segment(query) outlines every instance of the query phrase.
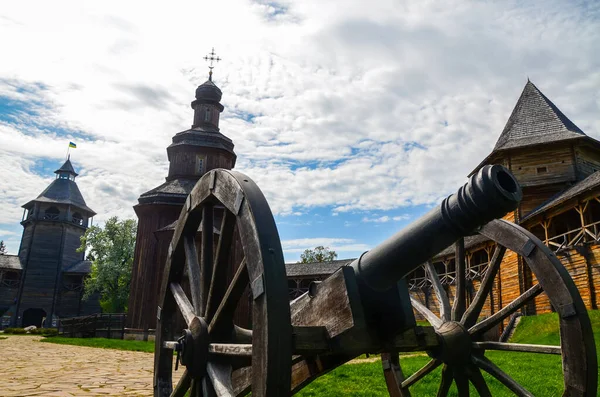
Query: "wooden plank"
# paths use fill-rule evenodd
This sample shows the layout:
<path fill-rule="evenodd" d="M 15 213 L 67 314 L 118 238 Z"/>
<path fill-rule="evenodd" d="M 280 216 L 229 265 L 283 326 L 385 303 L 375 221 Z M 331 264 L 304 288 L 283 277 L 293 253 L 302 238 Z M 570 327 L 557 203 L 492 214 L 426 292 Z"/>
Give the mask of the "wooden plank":
<path fill-rule="evenodd" d="M 252 356 L 252 344 L 242 344 L 220 343 L 210 343 L 208 347 L 209 353 L 221 355 L 236 356 Z"/>
<path fill-rule="evenodd" d="M 349 266 L 341 268 L 317 286 L 314 296 L 303 295 L 290 303 L 292 326 L 325 326 L 329 338 L 333 338 L 355 327 L 363 327 L 364 316 L 359 294 L 355 283 L 354 272 Z"/>
<path fill-rule="evenodd" d="M 188 278 L 190 291 L 195 313 L 201 315 L 202 306 L 201 285 L 200 287 L 201 280 L 200 265 L 198 259 L 198 255 L 195 243 L 195 233 L 183 236 Z"/>
<path fill-rule="evenodd" d="M 425 265 L 426 270 L 432 283 L 435 294 L 439 305 L 439 309 L 440 317 L 443 321 L 450 321 L 451 315 L 451 309 L 448 297 L 445 291 L 431 260 L 429 260 Z"/>
<path fill-rule="evenodd" d="M 170 286 L 171 291 L 179 309 L 183 316 L 188 326 L 190 325 L 192 321 L 195 317 L 193 305 L 189 301 L 183 290 L 179 284 L 175 283 L 171 283 Z"/>
<path fill-rule="evenodd" d="M 513 343 L 491 342 L 473 342 L 473 347 L 476 348 L 488 350 L 499 350 L 521 352 L 539 353 L 546 354 L 553 354 L 562 355 L 561 346 L 542 345 L 526 344 Z"/>
<path fill-rule="evenodd" d="M 296 355 L 312 355 L 321 354 L 330 350 L 329 340 L 327 334 L 327 329 L 323 326 L 293 326 L 292 336 L 293 346 L 292 352 Z"/>
<path fill-rule="evenodd" d="M 417 327 L 409 329 L 398 335 L 393 339 L 392 344 L 395 351 L 400 352 L 423 351 L 437 349 L 440 345 L 440 341 L 433 327 L 421 326 L 417 326 Z"/>
<path fill-rule="evenodd" d="M 512 314 L 522 307 L 528 302 L 543 291 L 540 284 L 536 284 L 512 302 L 491 316 L 470 328 L 469 329 L 469 334 L 474 334 L 484 332 Z"/>
<path fill-rule="evenodd" d="M 460 238 L 455 244 L 455 253 L 456 275 L 456 294 L 452 309 L 451 317 L 452 321 L 460 321 L 465 311 L 466 305 L 466 274 L 465 253 L 464 238 Z"/>
<path fill-rule="evenodd" d="M 227 290 L 224 295 L 223 299 L 220 303 L 209 325 L 209 334 L 211 333 L 220 326 L 221 322 L 231 319 L 236 308 L 238 302 L 249 282 L 248 276 L 248 272 L 246 268 L 246 259 L 244 258 L 238 267 L 236 272 Z"/>

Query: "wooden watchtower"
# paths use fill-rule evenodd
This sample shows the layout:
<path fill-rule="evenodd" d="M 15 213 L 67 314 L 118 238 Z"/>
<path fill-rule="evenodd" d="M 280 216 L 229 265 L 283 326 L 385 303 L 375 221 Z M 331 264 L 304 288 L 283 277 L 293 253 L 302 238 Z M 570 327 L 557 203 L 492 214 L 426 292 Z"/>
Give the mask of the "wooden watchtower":
<path fill-rule="evenodd" d="M 588 136 L 559 110 L 532 82 L 528 81 L 493 150 L 472 172 L 469 176 L 475 173 L 485 164 L 502 164 L 511 170 L 523 188 L 524 197 L 518 210 L 511 220 L 518 223 L 535 209 L 555 195 L 600 169 L 600 142 Z"/>
<path fill-rule="evenodd" d="M 24 213 L 22 224 L 24 229 L 18 256 L 22 266 L 21 279 L 17 295 L 15 315 L 13 326 L 41 325 L 43 317 L 53 322 L 46 321 L 45 326 L 51 326 L 56 317 L 71 317 L 100 311 L 99 301 L 93 299 L 82 301 L 83 278 L 90 272 L 90 262 L 84 260 L 84 252 L 76 252 L 80 245 L 80 238 L 88 227 L 89 221 L 96 213 L 88 207 L 75 181 L 77 175 L 69 159 L 56 171 L 56 179 L 35 199 L 23 205 Z"/>

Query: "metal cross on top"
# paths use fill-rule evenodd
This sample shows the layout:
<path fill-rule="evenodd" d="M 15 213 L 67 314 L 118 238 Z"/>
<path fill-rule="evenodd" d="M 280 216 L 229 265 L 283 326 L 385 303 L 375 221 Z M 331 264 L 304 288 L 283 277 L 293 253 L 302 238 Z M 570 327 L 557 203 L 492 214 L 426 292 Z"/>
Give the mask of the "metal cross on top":
<path fill-rule="evenodd" d="M 204 57 L 204 61 L 210 62 L 209 67 L 210 71 L 209 72 L 209 80 L 212 81 L 212 70 L 214 67 L 213 62 L 217 62 L 221 60 L 221 58 L 217 56 L 215 52 L 213 47 L 210 53 Z"/>

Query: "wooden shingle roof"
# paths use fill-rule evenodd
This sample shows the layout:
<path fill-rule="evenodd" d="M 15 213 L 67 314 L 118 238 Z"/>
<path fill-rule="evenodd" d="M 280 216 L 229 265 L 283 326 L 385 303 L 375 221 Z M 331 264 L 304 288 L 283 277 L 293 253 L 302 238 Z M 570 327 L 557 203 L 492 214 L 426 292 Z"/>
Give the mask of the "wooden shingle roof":
<path fill-rule="evenodd" d="M 493 150 L 494 151 L 517 148 L 545 143 L 585 137 L 587 136 L 553 104 L 532 82 L 528 81 L 512 113 Z"/>
<path fill-rule="evenodd" d="M 63 204 L 68 204 L 86 212 L 88 216 L 92 216 L 96 214 L 92 209 L 88 207 L 75 181 L 70 179 L 61 178 L 57 178 L 34 200 L 32 200 L 22 206 L 22 208 L 30 209 L 34 204 L 36 202 Z M 58 174 L 63 173 L 70 173 L 76 176 L 77 175 L 72 166 L 70 160 L 67 160 L 59 170 L 55 171 Z"/>
<path fill-rule="evenodd" d="M 5 270 L 22 270 L 22 266 L 19 257 L 16 255 L 0 255 L 0 269 Z"/>
<path fill-rule="evenodd" d="M 78 262 L 63 270 L 64 273 L 75 274 L 89 274 L 91 271 L 91 265 L 92 265 L 91 261 L 87 260 L 83 260 Z"/>
<path fill-rule="evenodd" d="M 556 195 L 541 205 L 521 220 L 520 224 L 523 223 L 543 213 L 587 191 L 600 187 L 600 171 L 598 171 L 588 176 L 588 177 Z"/>
<path fill-rule="evenodd" d="M 69 173 L 75 175 L 73 176 L 78 176 L 78 175 L 75 171 L 70 161 L 70 158 L 68 158 L 64 164 L 57 170 L 54 173 L 58 174 L 63 173 Z"/>
<path fill-rule="evenodd" d="M 178 178 L 167 181 L 161 185 L 142 194 L 139 196 L 138 200 L 140 204 L 155 203 L 182 204 L 197 182 L 199 178 Z"/>
<path fill-rule="evenodd" d="M 286 269 L 286 274 L 288 278 L 301 277 L 308 277 L 327 276 L 333 273 L 341 267 L 352 262 L 355 259 L 346 259 L 342 260 L 337 260 L 329 262 L 301 263 L 289 263 L 285 265 Z"/>

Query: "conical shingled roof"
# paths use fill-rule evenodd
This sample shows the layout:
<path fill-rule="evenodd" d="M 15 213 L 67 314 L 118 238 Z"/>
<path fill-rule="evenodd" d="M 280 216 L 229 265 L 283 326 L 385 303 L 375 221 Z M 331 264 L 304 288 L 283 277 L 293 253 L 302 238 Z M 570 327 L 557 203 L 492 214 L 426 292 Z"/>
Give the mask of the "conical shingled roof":
<path fill-rule="evenodd" d="M 78 175 L 75 171 L 70 161 L 70 158 L 68 158 L 64 164 L 57 170 L 54 173 L 58 174 L 63 173 L 69 173 L 75 175 L 73 176 L 78 176 Z"/>
<path fill-rule="evenodd" d="M 36 199 L 29 202 L 22 206 L 24 208 L 30 209 L 35 202 L 40 202 L 62 204 L 68 204 L 87 212 L 90 217 L 96 214 L 92 209 L 88 207 L 77 185 L 74 180 L 59 177 L 52 182 Z M 79 175 L 75 171 L 69 159 L 54 173 L 60 174 L 69 173 L 75 176 Z"/>
<path fill-rule="evenodd" d="M 587 137 L 587 135 L 582 131 L 555 106 L 532 82 L 528 81 L 507 123 L 492 152 L 502 150 L 571 139 Z"/>

